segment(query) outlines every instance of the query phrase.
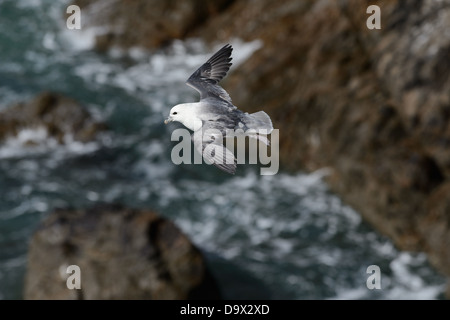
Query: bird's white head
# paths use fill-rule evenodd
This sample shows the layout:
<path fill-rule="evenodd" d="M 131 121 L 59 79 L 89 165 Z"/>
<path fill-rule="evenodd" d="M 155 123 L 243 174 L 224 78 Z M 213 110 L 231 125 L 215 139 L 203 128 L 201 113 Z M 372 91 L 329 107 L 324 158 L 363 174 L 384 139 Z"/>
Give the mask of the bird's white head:
<path fill-rule="evenodd" d="M 173 121 L 177 121 L 183 123 L 183 114 L 185 111 L 183 109 L 181 105 L 176 105 L 170 110 L 169 117 L 163 122 L 166 124 Z"/>
<path fill-rule="evenodd" d="M 170 111 L 169 116 L 164 122 L 166 124 L 173 121 L 177 121 L 181 123 L 189 129 L 195 131 L 202 126 L 202 122 L 196 115 L 197 108 L 195 103 L 185 103 L 183 104 L 179 104 L 174 106 Z"/>

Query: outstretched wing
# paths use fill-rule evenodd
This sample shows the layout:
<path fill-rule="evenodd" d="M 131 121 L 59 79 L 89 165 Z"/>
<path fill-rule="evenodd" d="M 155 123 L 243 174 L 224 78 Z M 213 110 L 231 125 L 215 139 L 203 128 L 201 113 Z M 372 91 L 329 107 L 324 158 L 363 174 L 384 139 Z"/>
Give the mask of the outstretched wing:
<path fill-rule="evenodd" d="M 200 94 L 200 100 L 204 99 L 208 97 L 214 97 L 223 99 L 231 103 L 231 99 L 228 93 L 223 88 L 218 85 L 218 82 L 224 78 L 230 67 L 232 65 L 230 61 L 232 60 L 231 55 L 233 49 L 231 45 L 227 44 L 218 51 L 205 63 L 192 74 L 187 81 L 186 84 L 198 91 Z"/>
<path fill-rule="evenodd" d="M 200 153 L 207 164 L 212 164 L 224 171 L 231 174 L 235 174 L 237 165 L 237 161 L 232 152 L 223 145 L 223 136 L 220 130 L 216 129 L 211 125 L 209 126 L 206 121 L 203 127 L 192 134 L 192 139 L 195 149 Z"/>

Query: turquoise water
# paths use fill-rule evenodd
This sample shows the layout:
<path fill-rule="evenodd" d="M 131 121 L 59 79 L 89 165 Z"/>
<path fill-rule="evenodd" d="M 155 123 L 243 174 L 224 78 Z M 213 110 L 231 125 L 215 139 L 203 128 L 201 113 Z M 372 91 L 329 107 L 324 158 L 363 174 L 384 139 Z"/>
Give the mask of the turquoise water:
<path fill-rule="evenodd" d="M 0 147 L 0 299 L 21 299 L 28 242 L 33 231 L 52 209 L 59 207 L 88 207 L 97 202 L 116 202 L 135 207 L 154 209 L 175 222 L 203 251 L 227 298 L 322 299 L 431 299 L 442 298 L 444 279 L 429 267 L 425 255 L 398 251 L 389 240 L 381 236 L 363 222 L 358 214 L 330 192 L 322 180 L 326 169 L 309 174 L 281 172 L 273 176 L 260 176 L 256 165 L 239 165 L 236 176 L 229 176 L 208 165 L 174 165 L 170 159 L 170 152 L 175 143 L 170 141 L 171 132 L 177 125 L 164 126 L 163 121 L 172 105 L 197 99 L 196 93 L 184 84 L 185 79 L 212 53 L 198 40 L 176 42 L 167 50 L 151 53 L 136 49 L 125 52 L 114 50 L 103 56 L 90 50 L 94 33 L 89 30 L 68 30 L 65 25 L 65 9 L 69 3 L 43 0 L 0 1 L 0 110 L 12 103 L 28 99 L 45 90 L 51 90 L 77 99 L 97 118 L 106 122 L 110 128 L 98 141 L 84 144 L 69 141 L 60 147 L 45 137 L 32 147 L 23 145 L 19 138 L 8 139 Z M 379 265 L 381 272 L 382 289 L 370 291 L 366 285 L 369 265 Z M 243 61 L 259 43 L 245 43 L 235 40 L 234 61 Z"/>

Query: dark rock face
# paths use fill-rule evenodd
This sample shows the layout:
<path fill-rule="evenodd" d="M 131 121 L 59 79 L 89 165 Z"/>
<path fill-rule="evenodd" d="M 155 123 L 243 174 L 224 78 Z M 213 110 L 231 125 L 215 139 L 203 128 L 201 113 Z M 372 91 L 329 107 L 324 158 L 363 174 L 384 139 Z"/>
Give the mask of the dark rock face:
<path fill-rule="evenodd" d="M 54 93 L 44 92 L 27 102 L 19 103 L 0 112 L 0 141 L 12 136 L 16 136 L 21 129 L 32 129 L 43 128 L 47 131 L 47 135 L 55 139 L 62 144 L 66 135 L 70 135 L 73 140 L 83 142 L 87 142 L 95 139 L 96 134 L 106 129 L 106 125 L 102 123 L 95 121 L 87 111 L 77 102 L 69 98 Z"/>
<path fill-rule="evenodd" d="M 202 255 L 189 240 L 174 224 L 151 211 L 130 209 L 111 205 L 100 205 L 88 210 L 58 210 L 49 215 L 30 242 L 28 268 L 26 276 L 25 299 L 211 299 L 221 298 L 215 282 L 208 271 Z M 81 289 L 67 289 L 66 278 L 70 275 L 65 271 L 70 264 L 80 266 L 81 276 Z"/>

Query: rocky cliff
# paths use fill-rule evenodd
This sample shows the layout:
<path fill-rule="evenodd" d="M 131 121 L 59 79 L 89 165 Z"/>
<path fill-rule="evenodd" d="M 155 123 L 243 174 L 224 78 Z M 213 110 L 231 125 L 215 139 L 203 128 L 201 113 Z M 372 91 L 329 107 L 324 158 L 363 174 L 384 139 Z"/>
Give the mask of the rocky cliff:
<path fill-rule="evenodd" d="M 262 40 L 263 46 L 238 69 L 233 70 L 225 85 L 237 105 L 248 111 L 264 109 L 273 118 L 275 127 L 280 129 L 281 161 L 285 168 L 313 170 L 325 166 L 333 170 L 328 179 L 329 185 L 381 232 L 391 237 L 401 249 L 426 251 L 431 261 L 442 272 L 450 276 L 450 147 L 450 1 L 419 0 L 375 1 L 381 10 L 381 30 L 368 30 L 366 8 L 373 2 L 356 0 L 286 1 L 257 0 L 205 2 L 190 0 L 176 5 L 172 2 L 134 1 L 131 9 L 122 10 L 128 1 L 121 1 L 105 10 L 94 10 L 94 4 L 85 5 L 91 26 L 103 25 L 110 31 L 98 38 L 97 46 L 104 51 L 110 46 L 157 48 L 176 38 L 199 37 L 210 43 L 225 42 L 231 39 Z M 105 1 L 98 0 L 96 6 L 107 5 Z M 152 14 L 145 10 L 146 6 L 152 7 Z"/>
<path fill-rule="evenodd" d="M 45 219 L 30 241 L 25 290 L 25 299 L 206 299 L 220 299 L 220 293 L 214 280 L 207 269 L 202 254 L 173 223 L 148 210 L 134 210 L 115 205 L 98 205 L 88 210 L 56 210 Z M 75 271 L 67 271 L 69 266 L 79 266 L 79 279 L 80 289 L 68 288 L 67 283 L 69 275 L 75 275 Z M 77 285 L 76 279 L 69 279 L 70 285 Z"/>

